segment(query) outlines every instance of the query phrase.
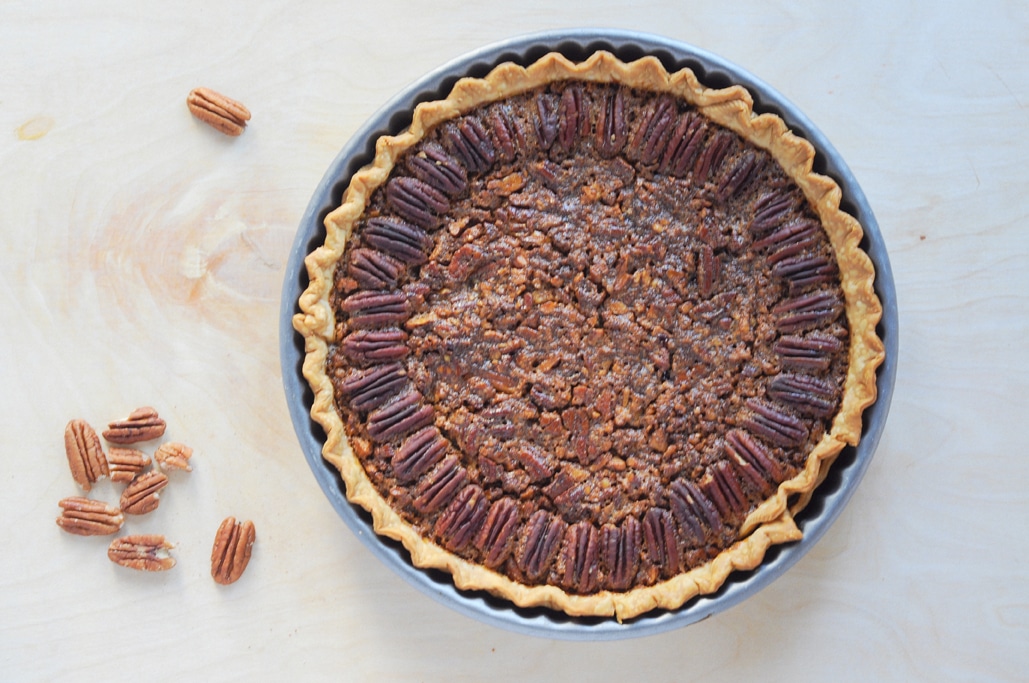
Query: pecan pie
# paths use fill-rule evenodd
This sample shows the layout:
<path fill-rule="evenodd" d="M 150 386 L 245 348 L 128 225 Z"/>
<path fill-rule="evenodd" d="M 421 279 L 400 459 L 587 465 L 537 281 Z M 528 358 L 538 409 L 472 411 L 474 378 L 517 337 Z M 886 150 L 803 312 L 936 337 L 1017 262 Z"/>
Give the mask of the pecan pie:
<path fill-rule="evenodd" d="M 504 63 L 482 79 L 462 79 L 445 100 L 420 104 L 407 131 L 378 139 L 375 162 L 354 175 L 341 206 L 326 218 L 327 240 L 306 259 L 311 281 L 293 323 L 306 339 L 305 375 L 315 391 L 312 415 L 328 433 L 322 455 L 340 469 L 350 499 L 370 510 L 377 533 L 402 541 L 417 566 L 449 570 L 458 588 L 486 590 L 522 606 L 545 606 L 572 614 L 630 618 L 656 608 L 675 609 L 697 594 L 715 591 L 732 571 L 757 567 L 769 546 L 801 538 L 794 518 L 842 448 L 859 440 L 862 411 L 875 400 L 875 371 L 884 353 L 874 330 L 881 314 L 859 222 L 839 209 L 841 193 L 834 181 L 811 172 L 814 150 L 773 115 L 756 115 L 745 88 L 706 89 L 689 70 L 669 74 L 654 57 L 627 63 L 601 51 L 580 64 L 551 53 L 527 68 Z"/>

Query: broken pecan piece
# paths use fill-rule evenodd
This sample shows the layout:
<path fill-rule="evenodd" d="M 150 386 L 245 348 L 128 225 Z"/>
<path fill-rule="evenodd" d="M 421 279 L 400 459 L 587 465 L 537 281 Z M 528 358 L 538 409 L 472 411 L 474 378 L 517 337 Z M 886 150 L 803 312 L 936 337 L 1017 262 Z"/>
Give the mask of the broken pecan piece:
<path fill-rule="evenodd" d="M 149 534 L 141 534 L 122 537 L 113 540 L 108 549 L 108 555 L 109 559 L 119 565 L 140 571 L 162 571 L 170 569 L 175 566 L 176 562 L 169 552 L 175 546 L 168 542 L 163 535 Z"/>
<path fill-rule="evenodd" d="M 154 459 L 162 469 L 176 469 L 191 472 L 192 468 L 189 462 L 192 456 L 193 452 L 192 448 L 184 444 L 176 442 L 168 442 L 160 446 L 156 451 L 154 455 Z"/>
<path fill-rule="evenodd" d="M 110 442 L 123 445 L 152 440 L 158 438 L 164 434 L 166 427 L 165 421 L 160 418 L 156 410 L 151 407 L 141 407 L 131 412 L 127 418 L 109 423 L 108 429 L 103 432 L 103 438 Z"/>
<path fill-rule="evenodd" d="M 143 471 L 151 462 L 150 457 L 138 449 L 119 447 L 111 447 L 108 451 L 107 457 L 111 480 L 118 483 L 128 483 Z"/>
<path fill-rule="evenodd" d="M 151 471 L 140 475 L 133 479 L 122 493 L 120 504 L 122 511 L 127 514 L 140 515 L 146 514 L 154 510 L 159 506 L 160 500 L 159 491 L 168 485 L 168 477 L 161 472 Z"/>
<path fill-rule="evenodd" d="M 57 518 L 56 523 L 65 531 L 72 534 L 84 536 L 107 535 L 115 533 L 122 527 L 124 520 L 122 512 L 117 508 L 109 505 L 103 501 L 93 500 L 83 497 L 68 497 L 58 503 L 62 510 L 61 516 Z"/>
<path fill-rule="evenodd" d="M 95 431 L 84 419 L 72 419 L 66 426 L 64 436 L 66 455 L 73 478 L 84 491 L 89 491 L 94 483 L 104 477 L 109 475 L 109 466 L 102 447 L 100 440 Z"/>
<path fill-rule="evenodd" d="M 218 584 L 227 585 L 234 583 L 242 576 L 251 558 L 252 548 L 256 538 L 255 528 L 252 521 L 237 522 L 235 518 L 230 516 L 223 520 L 216 533 L 211 556 L 211 575 Z"/>
<path fill-rule="evenodd" d="M 187 98 L 187 105 L 191 113 L 198 119 L 229 136 L 237 136 L 242 133 L 251 117 L 250 111 L 242 104 L 217 92 L 207 88 L 200 87 L 191 91 Z"/>

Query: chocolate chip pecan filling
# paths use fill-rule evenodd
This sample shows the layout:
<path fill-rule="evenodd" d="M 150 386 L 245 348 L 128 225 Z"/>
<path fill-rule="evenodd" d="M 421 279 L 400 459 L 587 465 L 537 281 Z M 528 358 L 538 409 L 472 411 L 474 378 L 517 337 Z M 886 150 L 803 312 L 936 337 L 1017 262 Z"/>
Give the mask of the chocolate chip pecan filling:
<path fill-rule="evenodd" d="M 331 299 L 338 327 L 326 366 L 350 441 L 373 485 L 399 516 L 437 546 L 525 585 L 553 585 L 578 596 L 650 586 L 708 562 L 740 538 L 744 521 L 778 486 L 798 473 L 838 412 L 848 364 L 848 329 L 836 258 L 814 208 L 772 156 L 679 99 L 622 85 L 562 80 L 484 105 L 434 127 L 397 159 L 389 179 L 372 193 L 337 269 Z"/>

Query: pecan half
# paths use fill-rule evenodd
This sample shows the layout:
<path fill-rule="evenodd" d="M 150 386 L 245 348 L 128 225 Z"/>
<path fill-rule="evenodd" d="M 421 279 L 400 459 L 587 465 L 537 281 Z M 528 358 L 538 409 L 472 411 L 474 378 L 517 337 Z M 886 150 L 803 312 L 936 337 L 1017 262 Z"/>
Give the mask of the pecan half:
<path fill-rule="evenodd" d="M 816 292 L 809 294 L 790 298 L 772 308 L 772 312 L 776 317 L 776 326 L 781 332 L 790 333 L 810 329 L 831 322 L 837 318 L 843 310 L 843 304 L 834 292 Z"/>
<path fill-rule="evenodd" d="M 606 586 L 613 590 L 623 591 L 631 587 L 636 575 L 639 561 L 642 535 L 641 525 L 636 518 L 631 516 L 625 518 L 620 527 L 605 525 L 601 532 L 602 561 L 606 577 Z"/>
<path fill-rule="evenodd" d="M 737 161 L 719 180 L 716 192 L 716 197 L 720 202 L 724 202 L 730 197 L 736 194 L 743 189 L 761 172 L 765 157 L 752 151 L 746 151 Z"/>
<path fill-rule="evenodd" d="M 428 142 L 423 144 L 417 153 L 408 157 L 407 162 L 408 169 L 414 176 L 438 190 L 452 196 L 460 195 L 467 187 L 467 174 L 464 167 L 438 144 Z"/>
<path fill-rule="evenodd" d="M 697 274 L 698 290 L 701 297 L 706 298 L 710 297 L 714 292 L 717 281 L 720 268 L 719 261 L 711 246 L 704 244 L 699 251 L 697 262 Z"/>
<path fill-rule="evenodd" d="M 494 502 L 489 510 L 484 523 L 474 541 L 474 546 L 484 553 L 483 562 L 487 567 L 495 568 L 502 564 L 510 555 L 514 548 L 513 540 L 519 527 L 519 517 L 518 504 L 512 499 L 504 497 Z"/>
<path fill-rule="evenodd" d="M 676 105 L 670 96 L 663 96 L 649 103 L 640 117 L 639 122 L 628 141 L 625 151 L 627 157 L 632 160 L 650 164 L 657 161 L 665 149 L 672 135 L 676 118 Z"/>
<path fill-rule="evenodd" d="M 386 184 L 386 203 L 403 219 L 419 227 L 431 230 L 439 226 L 440 221 L 439 216 L 446 213 L 450 206 L 447 196 L 432 186 L 416 178 L 410 177 L 395 177 Z"/>
<path fill-rule="evenodd" d="M 488 513 L 489 503 L 482 489 L 478 486 L 470 485 L 461 490 L 438 518 L 434 529 L 436 536 L 440 538 L 444 547 L 453 552 L 461 550 L 471 542 L 484 522 Z"/>
<path fill-rule="evenodd" d="M 754 204 L 755 214 L 749 226 L 750 232 L 757 236 L 768 234 L 778 228 L 797 203 L 795 195 L 784 190 L 774 190 L 764 193 Z"/>
<path fill-rule="evenodd" d="M 685 540 L 695 546 L 703 545 L 706 541 L 709 532 L 719 533 L 722 529 L 722 523 L 717 510 L 701 491 L 692 482 L 679 479 L 669 487 L 668 498 L 672 512 L 686 536 Z"/>
<path fill-rule="evenodd" d="M 398 482 L 402 484 L 412 482 L 426 472 L 444 457 L 450 443 L 443 437 L 435 426 L 430 426 L 410 435 L 394 453 L 391 459 L 391 464 Z"/>
<path fill-rule="evenodd" d="M 368 416 L 367 427 L 368 435 L 374 440 L 381 443 L 396 437 L 400 437 L 432 424 L 434 417 L 434 407 L 422 403 L 423 396 L 415 389 L 411 389 L 392 401 L 370 412 Z"/>
<path fill-rule="evenodd" d="M 140 571 L 162 571 L 170 569 L 175 566 L 176 560 L 167 552 L 175 546 L 168 542 L 163 535 L 149 534 L 123 536 L 113 540 L 108 549 L 108 555 L 109 559 L 119 565 Z"/>
<path fill-rule="evenodd" d="M 702 183 L 706 181 L 711 174 L 717 174 L 734 140 L 733 135 L 726 130 L 718 130 L 707 142 L 705 147 L 699 156 L 694 166 L 694 174 L 695 182 Z"/>
<path fill-rule="evenodd" d="M 746 432 L 734 428 L 726 434 L 725 445 L 726 452 L 735 459 L 739 467 L 740 472 L 744 475 L 757 491 L 764 495 L 770 495 L 774 485 L 779 483 L 783 477 L 782 469 L 769 451 Z"/>
<path fill-rule="evenodd" d="M 166 427 L 165 421 L 160 418 L 156 410 L 151 407 L 141 407 L 131 412 L 127 418 L 109 423 L 108 429 L 103 432 L 103 438 L 110 442 L 123 445 L 152 440 L 158 438 L 164 434 Z"/>
<path fill-rule="evenodd" d="M 168 442 L 160 446 L 156 451 L 154 455 L 154 459 L 163 470 L 176 469 L 191 472 L 192 468 L 189 462 L 192 456 L 193 452 L 192 448 L 184 444 L 176 442 Z"/>
<path fill-rule="evenodd" d="M 669 577 L 678 573 L 681 557 L 673 519 L 671 514 L 667 510 L 655 507 L 648 510 L 644 517 L 643 524 L 643 532 L 646 544 L 648 558 L 651 564 L 659 569 L 662 576 Z"/>
<path fill-rule="evenodd" d="M 594 525 L 587 521 L 582 521 L 569 526 L 564 535 L 564 542 L 558 562 L 558 571 L 561 575 L 561 582 L 564 587 L 580 594 L 587 594 L 593 592 L 599 583 L 600 533 Z"/>
<path fill-rule="evenodd" d="M 359 248 L 351 251 L 348 266 L 348 274 L 362 287 L 366 289 L 386 289 L 395 287 L 398 279 L 404 268 L 404 264 L 395 258 L 378 250 Z"/>
<path fill-rule="evenodd" d="M 772 267 L 772 273 L 789 281 L 791 294 L 812 286 L 831 282 L 836 271 L 835 264 L 826 257 L 818 255 L 802 255 L 780 260 Z"/>
<path fill-rule="evenodd" d="M 349 398 L 351 408 L 356 411 L 365 412 L 380 407 L 402 388 L 407 384 L 407 372 L 400 363 L 392 363 L 387 365 L 375 366 L 369 369 L 354 371 L 340 384 L 339 388 L 342 395 Z"/>
<path fill-rule="evenodd" d="M 536 99 L 538 116 L 536 130 L 541 149 L 549 150 L 557 137 L 559 125 L 559 97 L 552 93 L 541 93 Z"/>
<path fill-rule="evenodd" d="M 396 258 L 403 263 L 410 266 L 420 265 L 426 262 L 427 256 L 433 245 L 432 238 L 420 228 L 396 219 L 377 217 L 369 220 L 363 234 L 364 240 L 370 245 Z"/>
<path fill-rule="evenodd" d="M 680 116 L 678 122 L 671 135 L 665 150 L 660 167 L 661 172 L 670 174 L 679 177 L 685 176 L 693 165 L 698 153 L 702 149 L 707 132 L 707 124 L 703 117 L 691 111 Z"/>
<path fill-rule="evenodd" d="M 84 536 L 107 535 L 115 533 L 122 527 L 124 520 L 122 512 L 117 508 L 109 505 L 103 501 L 93 500 L 83 497 L 70 497 L 62 500 L 58 503 L 62 510 L 61 516 L 56 519 L 57 525 L 67 532 L 72 534 Z"/>
<path fill-rule="evenodd" d="M 151 471 L 140 475 L 133 479 L 122 493 L 120 504 L 122 511 L 127 514 L 139 515 L 146 514 L 156 509 L 159 505 L 160 500 L 159 493 L 168 483 L 168 477 L 161 472 Z"/>
<path fill-rule="evenodd" d="M 109 466 L 102 447 L 100 440 L 95 431 L 84 419 L 72 419 L 66 426 L 64 436 L 66 454 L 72 476 L 78 485 L 85 491 L 89 491 L 93 484 L 101 478 L 109 475 Z"/>
<path fill-rule="evenodd" d="M 237 522 L 235 518 L 230 516 L 223 520 L 216 533 L 211 556 L 211 575 L 217 584 L 226 585 L 234 583 L 242 576 L 251 558 L 252 548 L 256 538 L 255 528 L 252 521 Z"/>
<path fill-rule="evenodd" d="M 841 351 L 843 347 L 841 340 L 834 336 L 811 333 L 805 337 L 797 336 L 784 336 L 773 345 L 773 350 L 779 357 L 784 367 L 805 370 L 819 370 L 823 371 L 829 368 L 833 356 Z"/>
<path fill-rule="evenodd" d="M 207 88 L 200 87 L 191 91 L 187 97 L 187 107 L 195 117 L 219 131 L 230 136 L 237 136 L 242 133 L 251 117 L 250 111 L 242 104 L 217 92 Z"/>
<path fill-rule="evenodd" d="M 410 314 L 410 303 L 406 294 L 402 292 L 393 292 L 389 293 L 370 291 L 362 291 L 349 296 L 340 303 L 340 309 L 349 315 L 348 321 L 351 327 L 358 328 L 376 327 L 398 323 L 402 323 L 407 320 Z"/>
<path fill-rule="evenodd" d="M 732 461 L 725 460 L 716 463 L 710 467 L 708 472 L 709 476 L 701 483 L 700 488 L 706 496 L 715 506 L 723 519 L 743 516 L 749 508 L 749 500 L 741 487 Z"/>
<path fill-rule="evenodd" d="M 402 330 L 393 328 L 378 330 L 359 330 L 345 337 L 340 346 L 341 352 L 354 363 L 365 364 L 370 364 L 400 360 L 408 355 L 410 350 L 406 342 L 408 337 L 407 333 Z"/>
<path fill-rule="evenodd" d="M 588 112 L 584 110 L 587 105 L 581 88 L 576 84 L 571 84 L 564 89 L 558 107 L 558 133 L 555 141 L 563 151 L 571 150 L 578 138 L 582 123 L 588 116 Z"/>
<path fill-rule="evenodd" d="M 835 411 L 837 405 L 838 393 L 834 385 L 825 380 L 807 375 L 788 373 L 781 373 L 770 382 L 767 390 L 770 397 L 776 400 L 789 405 L 800 414 L 818 417 L 827 417 Z"/>
<path fill-rule="evenodd" d="M 493 165 L 495 158 L 495 150 L 491 139 L 478 118 L 474 116 L 465 116 L 445 129 L 443 136 L 455 157 L 462 162 L 467 170 L 472 173 L 482 173 Z"/>
<path fill-rule="evenodd" d="M 764 401 L 757 399 L 748 399 L 746 405 L 749 409 L 748 413 L 740 420 L 740 424 L 756 435 L 764 438 L 771 443 L 784 447 L 794 447 L 803 444 L 809 434 L 808 428 L 797 418 Z"/>
<path fill-rule="evenodd" d="M 595 143 L 598 153 L 605 158 L 612 158 L 620 153 L 625 146 L 628 136 L 624 110 L 624 95 L 622 89 L 616 87 L 607 94 L 598 109 L 596 128 L 596 139 Z"/>
<path fill-rule="evenodd" d="M 415 492 L 416 497 L 413 501 L 414 508 L 425 514 L 430 514 L 446 505 L 468 482 L 468 473 L 455 456 L 451 455 L 445 458 L 434 471 L 418 488 Z"/>
<path fill-rule="evenodd" d="M 776 262 L 797 254 L 817 244 L 817 236 L 821 229 L 820 223 L 809 219 L 799 219 L 790 222 L 779 228 L 761 240 L 754 243 L 755 249 L 768 249 L 767 262 L 774 265 Z"/>
<path fill-rule="evenodd" d="M 112 447 L 108 451 L 107 458 L 109 466 L 111 480 L 118 483 L 128 483 L 143 471 L 151 462 L 150 457 L 136 448 Z"/>
<path fill-rule="evenodd" d="M 559 517 L 538 509 L 529 519 L 525 525 L 521 552 L 516 558 L 517 567 L 528 577 L 533 580 L 540 578 L 550 567 L 556 556 L 568 525 Z"/>

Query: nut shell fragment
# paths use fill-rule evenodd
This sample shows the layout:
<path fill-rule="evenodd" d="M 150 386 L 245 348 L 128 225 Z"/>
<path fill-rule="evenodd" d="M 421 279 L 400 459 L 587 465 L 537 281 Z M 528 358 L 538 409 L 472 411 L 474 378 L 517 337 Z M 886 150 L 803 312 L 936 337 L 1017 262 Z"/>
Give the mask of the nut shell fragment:
<path fill-rule="evenodd" d="M 62 510 L 61 516 L 56 519 L 57 525 L 67 532 L 75 535 L 86 536 L 107 535 L 115 533 L 122 527 L 124 520 L 123 514 L 119 509 L 104 502 L 76 496 L 63 499 L 58 503 Z"/>
<path fill-rule="evenodd" d="M 84 491 L 89 491 L 93 483 L 104 477 L 109 475 L 108 463 L 103 451 L 101 443 L 94 429 L 85 421 L 81 419 L 72 419 L 65 428 L 65 448 L 70 469 L 74 479 Z"/>
<path fill-rule="evenodd" d="M 256 538 L 255 528 L 252 521 L 237 522 L 235 518 L 230 516 L 222 522 L 216 534 L 211 557 L 211 574 L 215 581 L 222 585 L 228 585 L 238 580 L 242 575 L 250 560 L 253 544 Z"/>
<path fill-rule="evenodd" d="M 124 536 L 113 540 L 108 549 L 108 556 L 111 561 L 119 565 L 140 571 L 162 571 L 170 569 L 177 563 L 168 551 L 175 546 L 167 541 L 163 535 L 149 534 Z"/>
<path fill-rule="evenodd" d="M 160 446 L 154 454 L 154 458 L 162 469 L 176 469 L 191 472 L 192 468 L 189 461 L 192 456 L 193 452 L 192 448 L 184 444 L 176 442 L 168 442 Z"/>

